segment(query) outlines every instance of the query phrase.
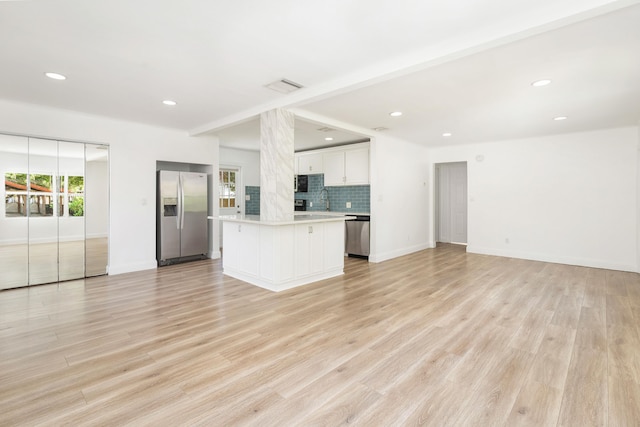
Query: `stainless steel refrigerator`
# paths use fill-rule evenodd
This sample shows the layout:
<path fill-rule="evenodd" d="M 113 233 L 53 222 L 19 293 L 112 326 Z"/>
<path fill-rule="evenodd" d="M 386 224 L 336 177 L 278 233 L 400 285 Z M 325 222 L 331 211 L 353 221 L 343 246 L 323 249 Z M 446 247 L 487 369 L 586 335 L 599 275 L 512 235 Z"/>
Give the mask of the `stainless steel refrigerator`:
<path fill-rule="evenodd" d="M 195 259 L 205 258 L 208 251 L 208 233 L 207 214 L 208 204 L 207 175 L 203 173 L 168 171 L 163 170 L 157 172 L 157 260 L 159 266 Z"/>

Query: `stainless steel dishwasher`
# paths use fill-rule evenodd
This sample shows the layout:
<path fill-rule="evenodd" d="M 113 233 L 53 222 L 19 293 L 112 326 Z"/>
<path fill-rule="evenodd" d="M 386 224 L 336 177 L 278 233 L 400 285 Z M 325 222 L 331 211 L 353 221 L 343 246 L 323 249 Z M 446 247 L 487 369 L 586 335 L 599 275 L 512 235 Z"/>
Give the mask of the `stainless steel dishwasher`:
<path fill-rule="evenodd" d="M 359 215 L 353 220 L 345 221 L 346 232 L 345 239 L 345 251 L 349 256 L 365 258 L 368 258 L 370 251 L 370 216 Z"/>

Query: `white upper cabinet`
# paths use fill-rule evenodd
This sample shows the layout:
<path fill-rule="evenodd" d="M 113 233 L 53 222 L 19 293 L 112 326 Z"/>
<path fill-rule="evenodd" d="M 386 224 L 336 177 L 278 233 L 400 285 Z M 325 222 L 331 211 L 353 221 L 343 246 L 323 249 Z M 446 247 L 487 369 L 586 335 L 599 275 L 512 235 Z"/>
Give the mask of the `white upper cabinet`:
<path fill-rule="evenodd" d="M 323 157 L 322 153 L 316 152 L 314 153 L 304 153 L 296 154 L 297 162 L 297 174 L 319 174 L 323 173 Z"/>
<path fill-rule="evenodd" d="M 370 183 L 369 178 L 369 151 L 368 147 L 361 148 L 345 149 L 325 152 L 324 157 L 324 186 L 330 186 L 361 185 L 367 185 Z"/>
<path fill-rule="evenodd" d="M 370 183 L 369 176 L 369 152 L 368 148 L 364 148 L 365 149 L 349 150 L 345 151 L 345 185 L 366 185 Z"/>
<path fill-rule="evenodd" d="M 325 166 L 324 171 L 324 186 L 339 186 L 344 185 L 345 171 L 345 156 L 343 151 L 332 151 L 324 154 L 324 162 Z"/>

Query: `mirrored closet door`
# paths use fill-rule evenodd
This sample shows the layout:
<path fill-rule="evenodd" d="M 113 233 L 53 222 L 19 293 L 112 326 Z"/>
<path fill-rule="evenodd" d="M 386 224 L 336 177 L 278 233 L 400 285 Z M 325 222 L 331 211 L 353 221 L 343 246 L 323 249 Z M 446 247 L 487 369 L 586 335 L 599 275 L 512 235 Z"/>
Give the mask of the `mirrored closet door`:
<path fill-rule="evenodd" d="M 11 135 L 0 134 L 0 171 L 4 176 L 4 203 L 0 213 L 0 289 L 12 288 L 84 278 L 107 273 L 108 260 L 108 199 L 109 187 L 108 146 Z"/>

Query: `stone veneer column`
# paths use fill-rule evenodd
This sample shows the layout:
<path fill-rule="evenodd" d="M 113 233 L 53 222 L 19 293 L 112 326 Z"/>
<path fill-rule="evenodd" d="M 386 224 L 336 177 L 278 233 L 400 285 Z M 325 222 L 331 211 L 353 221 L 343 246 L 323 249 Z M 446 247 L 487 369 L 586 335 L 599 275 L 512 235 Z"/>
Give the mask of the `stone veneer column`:
<path fill-rule="evenodd" d="M 274 109 L 261 114 L 260 173 L 260 218 L 264 221 L 288 221 L 294 219 L 294 166 L 295 162 L 294 149 L 294 114 L 282 109 Z"/>

